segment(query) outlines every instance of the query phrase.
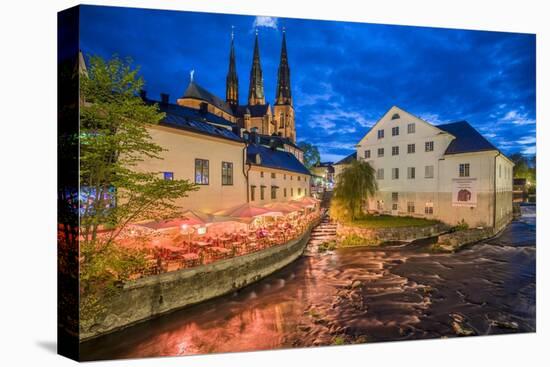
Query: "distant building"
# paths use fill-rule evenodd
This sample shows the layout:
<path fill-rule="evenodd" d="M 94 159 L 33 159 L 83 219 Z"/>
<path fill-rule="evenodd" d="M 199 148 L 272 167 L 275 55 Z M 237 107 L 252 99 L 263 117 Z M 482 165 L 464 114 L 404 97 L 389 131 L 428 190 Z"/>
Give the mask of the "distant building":
<path fill-rule="evenodd" d="M 328 190 L 332 190 L 335 182 L 335 177 L 334 173 L 335 171 L 333 166 L 333 162 L 321 162 L 312 167 L 311 170 L 312 174 L 320 178 L 320 180 L 317 180 L 317 186 L 323 189 Z"/>
<path fill-rule="evenodd" d="M 340 160 L 333 164 L 335 182 L 338 178 L 338 175 L 347 167 L 351 164 L 351 162 L 357 159 L 357 152 L 353 152 L 353 153 Z"/>
<path fill-rule="evenodd" d="M 394 106 L 381 118 L 361 140 L 357 146 L 357 158 L 369 162 L 375 170 L 379 191 L 367 204 L 367 211 L 395 215 L 414 216 L 438 219 L 449 224 L 455 224 L 463 220 L 471 226 L 490 226 L 501 228 L 512 219 L 512 175 L 513 163 L 469 124 L 465 121 L 435 126 L 399 108 Z"/>

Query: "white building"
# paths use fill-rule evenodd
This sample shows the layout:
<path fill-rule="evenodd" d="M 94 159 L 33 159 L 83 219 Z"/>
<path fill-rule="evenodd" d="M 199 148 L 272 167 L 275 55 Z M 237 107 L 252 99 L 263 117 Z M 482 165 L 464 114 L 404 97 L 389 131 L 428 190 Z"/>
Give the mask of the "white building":
<path fill-rule="evenodd" d="M 424 217 L 438 219 L 453 226 L 463 220 L 472 227 L 485 226 L 500 228 L 507 224 L 512 218 L 512 173 L 513 163 L 469 124 L 465 121 L 435 126 L 399 108 L 394 106 L 381 118 L 361 140 L 357 146 L 357 158 L 369 162 L 376 171 L 379 190 L 375 197 L 368 201 L 368 211 L 396 215 Z"/>

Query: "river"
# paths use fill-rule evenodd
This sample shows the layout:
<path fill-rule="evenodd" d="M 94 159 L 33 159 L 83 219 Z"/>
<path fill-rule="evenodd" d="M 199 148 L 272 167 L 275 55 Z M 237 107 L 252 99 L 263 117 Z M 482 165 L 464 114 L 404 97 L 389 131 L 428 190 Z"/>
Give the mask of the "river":
<path fill-rule="evenodd" d="M 428 251 L 428 241 L 374 248 L 342 249 L 322 254 L 312 251 L 278 272 L 238 292 L 163 316 L 82 344 L 81 355 L 84 360 L 127 358 L 246 351 L 339 344 L 450 337 L 458 335 L 484 335 L 535 331 L 536 301 L 535 287 L 536 261 L 535 231 L 536 225 L 535 206 L 522 207 L 523 215 L 508 226 L 500 236 L 468 247 L 454 254 L 439 254 Z"/>

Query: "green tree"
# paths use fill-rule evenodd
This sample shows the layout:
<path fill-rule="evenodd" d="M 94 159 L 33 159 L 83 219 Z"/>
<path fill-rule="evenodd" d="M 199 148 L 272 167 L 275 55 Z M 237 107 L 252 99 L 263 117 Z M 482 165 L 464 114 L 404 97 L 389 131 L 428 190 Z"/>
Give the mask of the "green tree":
<path fill-rule="evenodd" d="M 527 177 L 529 173 L 529 162 L 527 158 L 522 154 L 518 152 L 519 153 L 514 153 L 510 155 L 510 159 L 514 164 L 513 173 L 513 177 L 516 178 L 527 178 Z"/>
<path fill-rule="evenodd" d="M 304 165 L 309 169 L 320 163 L 320 154 L 318 148 L 310 143 L 304 142 L 303 141 L 298 143 L 298 147 L 303 151 L 304 155 Z"/>
<path fill-rule="evenodd" d="M 115 228 L 107 239 L 108 243 L 115 239 L 128 224 L 134 221 L 172 217 L 178 214 L 178 209 L 173 200 L 186 196 L 197 187 L 186 180 L 164 180 L 159 172 L 144 172 L 136 169 L 137 164 L 145 159 L 161 159 L 162 147 L 153 142 L 146 127 L 159 122 L 165 115 L 158 112 L 158 106 L 145 104 L 138 94 L 145 82 L 138 75 L 138 69 L 133 69 L 130 60 L 121 60 L 117 56 L 108 61 L 96 56 L 90 58 L 87 76 L 81 78 L 81 98 L 83 102 L 80 111 L 80 135 L 81 233 L 85 242 L 94 242 L 97 238 L 98 229 L 105 227 Z M 112 202 L 116 195 L 116 205 Z"/>
<path fill-rule="evenodd" d="M 331 215 L 335 215 L 339 219 L 349 219 L 354 220 L 361 211 L 362 204 L 369 196 L 373 196 L 378 189 L 377 183 L 375 177 L 375 171 L 369 164 L 363 161 L 355 160 L 337 176 L 333 197 L 333 202 L 331 205 Z"/>
<path fill-rule="evenodd" d="M 178 216 L 179 210 L 175 203 L 176 199 L 187 196 L 189 192 L 198 189 L 187 180 L 164 180 L 160 172 L 145 172 L 137 168 L 138 164 L 145 159 L 160 159 L 164 149 L 153 141 L 146 126 L 158 124 L 164 115 L 158 112 L 158 106 L 145 104 L 138 94 L 145 82 L 138 74 L 138 69 L 132 67 L 130 60 L 123 60 L 115 56 L 107 61 L 94 55 L 90 60 L 87 71 L 80 77 L 80 201 L 80 259 L 81 319 L 92 322 L 101 310 L 101 300 L 116 289 L 116 282 L 125 280 L 144 266 L 143 252 L 115 246 L 115 241 L 130 223 L 142 220 L 168 218 Z M 98 236 L 99 230 L 106 230 L 104 235 Z"/>

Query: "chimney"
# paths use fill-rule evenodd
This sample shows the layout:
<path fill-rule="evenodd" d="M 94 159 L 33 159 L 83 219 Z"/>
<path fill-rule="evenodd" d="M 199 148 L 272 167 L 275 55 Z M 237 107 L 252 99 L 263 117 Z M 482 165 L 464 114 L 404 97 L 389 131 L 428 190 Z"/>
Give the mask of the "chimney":
<path fill-rule="evenodd" d="M 161 98 L 161 103 L 164 104 L 168 104 L 169 102 L 169 94 L 165 93 L 162 93 L 160 94 Z"/>
<path fill-rule="evenodd" d="M 208 113 L 208 104 L 205 102 L 201 102 L 200 105 L 200 113 L 203 114 L 203 115 Z"/>
<path fill-rule="evenodd" d="M 141 89 L 139 92 L 139 95 L 141 99 L 145 101 L 147 98 L 147 94 L 146 90 Z"/>

